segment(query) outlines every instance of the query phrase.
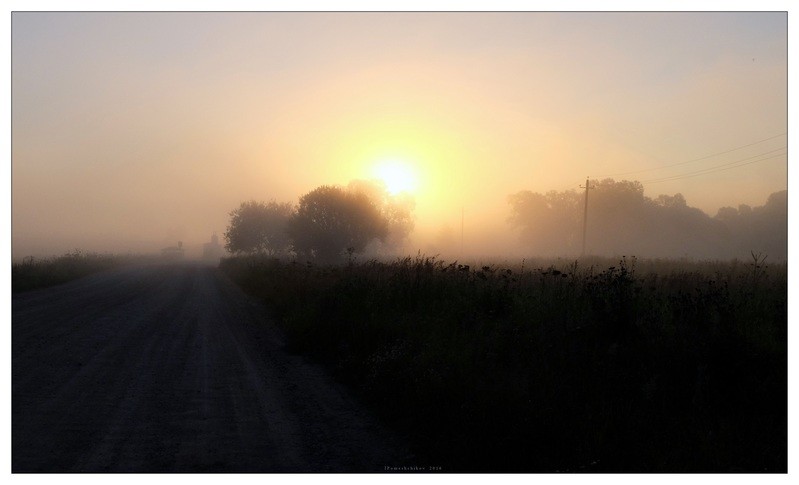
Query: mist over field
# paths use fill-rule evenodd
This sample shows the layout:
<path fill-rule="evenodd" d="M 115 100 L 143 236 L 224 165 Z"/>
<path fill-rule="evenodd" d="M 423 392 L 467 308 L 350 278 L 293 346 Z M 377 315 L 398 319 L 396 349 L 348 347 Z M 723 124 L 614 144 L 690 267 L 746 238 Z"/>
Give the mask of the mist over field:
<path fill-rule="evenodd" d="M 784 13 L 54 13 L 17 12 L 12 15 L 12 258 L 55 255 L 74 250 L 108 253 L 156 253 L 181 241 L 188 256 L 199 256 L 215 232 L 222 245 L 234 210 L 247 200 L 298 204 L 301 197 L 324 185 L 346 187 L 359 180 L 378 180 L 391 196 L 412 198 L 411 227 L 392 251 L 364 249 L 361 258 L 423 253 L 452 259 L 519 258 L 543 255 L 573 257 L 583 254 L 584 184 L 589 177 L 585 254 L 708 259 L 748 258 L 752 250 L 777 261 L 786 257 L 787 223 L 787 27 Z"/>
<path fill-rule="evenodd" d="M 787 12 L 17 12 L 12 12 L 11 463 L 12 473 L 737 473 L 785 473 L 788 469 L 788 243 Z"/>

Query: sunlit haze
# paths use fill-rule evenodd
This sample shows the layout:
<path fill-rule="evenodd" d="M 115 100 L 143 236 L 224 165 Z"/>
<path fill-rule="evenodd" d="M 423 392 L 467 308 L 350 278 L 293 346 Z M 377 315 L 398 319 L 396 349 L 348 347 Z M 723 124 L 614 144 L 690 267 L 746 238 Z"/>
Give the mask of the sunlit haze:
<path fill-rule="evenodd" d="M 580 188 L 587 178 L 641 181 L 647 198 L 682 193 L 687 203 L 713 217 L 721 207 L 762 206 L 771 193 L 787 189 L 787 13 L 52 13 L 12 13 L 12 256 L 59 254 L 74 249 L 115 252 L 151 252 L 180 240 L 194 248 L 226 230 L 232 210 L 245 200 L 292 202 L 322 184 L 346 186 L 351 180 L 380 179 L 391 193 L 407 193 L 415 197 L 415 224 L 405 251 L 439 252 L 442 238 L 472 254 L 524 254 L 509 224 L 509 195 L 525 190 L 542 193 Z"/>
<path fill-rule="evenodd" d="M 413 168 L 403 161 L 390 159 L 378 162 L 373 171 L 374 178 L 384 182 L 390 194 L 398 194 L 403 192 L 414 193 L 418 186 L 418 177 Z"/>

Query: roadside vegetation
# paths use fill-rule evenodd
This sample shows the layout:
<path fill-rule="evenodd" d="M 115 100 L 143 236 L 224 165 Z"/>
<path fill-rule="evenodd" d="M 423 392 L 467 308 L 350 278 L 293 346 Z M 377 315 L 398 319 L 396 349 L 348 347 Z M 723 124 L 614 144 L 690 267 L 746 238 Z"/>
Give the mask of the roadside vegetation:
<path fill-rule="evenodd" d="M 223 259 L 221 269 L 246 290 L 264 300 L 272 310 L 293 351 L 304 353 L 324 364 L 399 432 L 407 436 L 424 466 L 443 466 L 443 471 L 530 472 L 682 472 L 787 471 L 787 266 L 766 264 L 764 256 L 753 254 L 749 262 L 700 262 L 633 259 L 535 260 L 516 264 L 486 263 L 467 265 L 420 256 L 388 262 L 371 261 L 330 266 L 285 261 L 261 255 Z"/>
<path fill-rule="evenodd" d="M 142 256 L 89 253 L 76 250 L 60 256 L 45 258 L 26 257 L 20 262 L 12 263 L 11 277 L 12 287 L 12 292 L 20 292 L 52 286 L 68 282 L 85 276 L 142 260 Z"/>
<path fill-rule="evenodd" d="M 413 228 L 413 198 L 404 194 L 390 195 L 384 183 L 376 181 L 353 180 L 346 187 L 331 185 L 322 185 L 302 196 L 296 206 L 289 203 L 246 201 L 230 213 L 231 221 L 224 235 L 226 250 L 235 255 L 284 256 L 292 255 L 321 264 L 336 264 L 352 258 L 356 254 L 362 254 L 369 248 L 373 254 L 395 254 Z"/>

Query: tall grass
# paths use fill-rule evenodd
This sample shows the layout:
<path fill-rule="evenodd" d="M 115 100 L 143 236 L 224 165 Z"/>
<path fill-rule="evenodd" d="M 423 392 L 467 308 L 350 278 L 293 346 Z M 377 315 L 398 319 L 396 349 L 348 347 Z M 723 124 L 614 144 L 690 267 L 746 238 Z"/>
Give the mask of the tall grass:
<path fill-rule="evenodd" d="M 273 310 L 294 351 L 306 353 L 329 366 L 338 378 L 350 385 L 394 427 L 409 437 L 421 459 L 446 471 L 672 471 L 787 471 L 787 268 L 761 262 L 709 263 L 593 259 L 590 264 L 562 261 L 552 264 L 486 265 L 477 268 L 420 256 L 387 263 L 371 261 L 337 268 L 253 258 L 224 259 L 220 267 L 245 289 L 264 299 Z"/>
<path fill-rule="evenodd" d="M 12 262 L 12 292 L 20 292 L 57 285 L 95 273 L 141 260 L 142 256 L 88 253 L 76 249 L 72 252 L 56 257 L 42 258 L 26 257 L 20 262 Z"/>

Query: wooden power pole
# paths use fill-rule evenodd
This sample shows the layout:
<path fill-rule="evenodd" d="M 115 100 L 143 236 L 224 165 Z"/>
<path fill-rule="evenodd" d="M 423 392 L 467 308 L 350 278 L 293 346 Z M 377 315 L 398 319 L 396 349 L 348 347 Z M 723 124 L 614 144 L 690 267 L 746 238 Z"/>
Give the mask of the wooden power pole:
<path fill-rule="evenodd" d="M 585 188 L 584 218 L 583 223 L 583 232 L 582 251 L 581 256 L 585 256 L 586 244 L 587 220 L 588 198 L 588 190 L 594 188 L 589 185 L 589 177 L 587 177 L 585 186 L 580 186 L 580 188 Z"/>

